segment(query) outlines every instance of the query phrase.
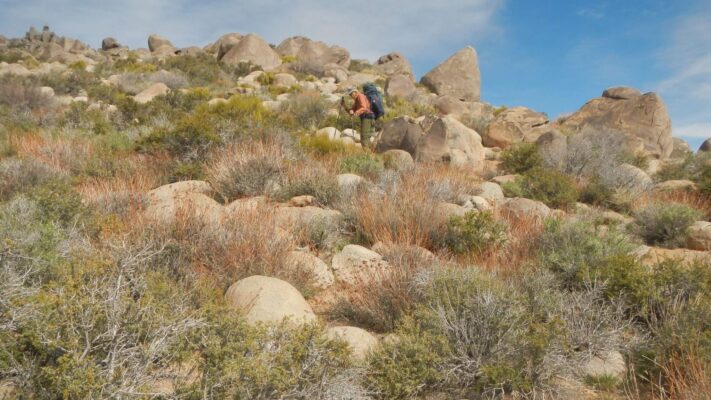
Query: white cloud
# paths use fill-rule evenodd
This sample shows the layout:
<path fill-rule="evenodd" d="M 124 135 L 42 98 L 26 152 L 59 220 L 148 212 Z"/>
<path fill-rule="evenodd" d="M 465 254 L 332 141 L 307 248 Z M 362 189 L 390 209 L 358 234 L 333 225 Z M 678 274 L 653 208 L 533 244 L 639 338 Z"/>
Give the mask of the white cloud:
<path fill-rule="evenodd" d="M 673 122 L 675 134 L 700 137 L 704 135 L 709 136 L 711 121 L 711 23 L 711 6 L 707 6 L 700 9 L 694 10 L 693 14 L 682 17 L 675 21 L 674 28 L 669 44 L 664 47 L 660 53 L 660 57 L 663 63 L 670 71 L 669 76 L 658 84 L 660 92 L 670 108 L 671 114 L 676 118 Z"/>
<path fill-rule="evenodd" d="M 147 35 L 156 32 L 171 39 L 177 46 L 204 45 L 229 32 L 249 33 L 254 32 L 275 43 L 293 35 L 301 35 L 347 47 L 355 57 L 372 59 L 395 49 L 411 56 L 424 56 L 444 43 L 471 40 L 496 30 L 495 15 L 505 0 L 454 0 L 434 1 L 430 0 L 351 2 L 324 0 L 203 0 L 135 0 L 90 2 L 77 0 L 50 0 L 46 1 L 0 0 L 0 29 L 7 30 L 3 34 L 15 36 L 23 34 L 30 25 L 40 26 L 47 23 L 58 34 L 81 39 L 96 47 L 104 36 L 113 36 L 132 47 L 145 47 Z"/>
<path fill-rule="evenodd" d="M 707 138 L 711 138 L 711 121 L 706 123 L 698 123 L 686 125 L 675 127 L 673 132 L 674 136 L 682 137 Z"/>

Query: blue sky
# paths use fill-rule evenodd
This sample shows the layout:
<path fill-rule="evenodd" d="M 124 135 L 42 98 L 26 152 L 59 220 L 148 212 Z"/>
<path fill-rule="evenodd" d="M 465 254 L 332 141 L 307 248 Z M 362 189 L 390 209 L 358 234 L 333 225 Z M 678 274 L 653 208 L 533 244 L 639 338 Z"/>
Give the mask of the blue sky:
<path fill-rule="evenodd" d="M 711 134 L 711 0 L 629 0 L 619 1 L 547 0 L 429 0 L 350 2 L 327 0 L 130 0 L 119 1 L 53 0 L 0 0 L 0 33 L 12 37 L 22 36 L 29 26 L 48 24 L 57 33 L 82 40 L 96 47 L 104 36 L 112 36 L 132 47 L 145 47 L 147 35 L 155 32 L 170 38 L 177 46 L 204 45 L 229 32 L 256 33 L 275 44 L 292 35 L 302 35 L 347 47 L 354 57 L 373 60 L 390 51 L 401 51 L 410 59 L 417 75 L 421 75 L 464 46 L 471 45 L 478 50 L 482 75 L 482 99 L 492 104 L 523 105 L 548 113 L 551 118 L 575 110 L 609 86 L 626 85 L 660 93 L 670 111 L 675 136 L 685 137 L 695 147 Z"/>

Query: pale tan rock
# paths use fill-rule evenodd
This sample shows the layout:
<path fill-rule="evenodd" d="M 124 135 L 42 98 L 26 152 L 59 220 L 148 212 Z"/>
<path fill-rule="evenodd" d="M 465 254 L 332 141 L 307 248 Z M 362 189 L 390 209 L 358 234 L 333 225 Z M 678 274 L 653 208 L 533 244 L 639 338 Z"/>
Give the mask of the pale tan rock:
<path fill-rule="evenodd" d="M 312 206 L 317 204 L 316 198 L 312 196 L 308 195 L 300 195 L 302 196 L 297 196 L 290 199 L 288 203 L 289 207 L 303 207 Z"/>
<path fill-rule="evenodd" d="M 333 285 L 335 281 L 334 275 L 326 263 L 314 255 L 304 251 L 292 251 L 286 256 L 285 265 L 288 268 L 293 268 L 296 270 L 305 271 L 314 277 L 314 285 L 320 289 L 325 289 Z"/>
<path fill-rule="evenodd" d="M 397 149 L 392 149 L 382 153 L 383 159 L 387 168 L 393 169 L 397 171 L 407 171 L 411 170 L 415 168 L 414 160 L 410 153 L 403 150 Z"/>
<path fill-rule="evenodd" d="M 527 218 L 537 218 L 541 219 L 549 217 L 551 214 L 551 209 L 541 202 L 525 198 L 511 198 L 504 202 L 500 209 L 501 213 L 507 213 L 517 219 Z"/>
<path fill-rule="evenodd" d="M 490 203 L 495 204 L 500 204 L 505 201 L 505 197 L 501 188 L 499 184 L 491 182 L 483 182 L 474 189 L 473 194 L 477 195 L 485 199 Z"/>
<path fill-rule="evenodd" d="M 170 90 L 166 84 L 159 82 L 150 86 L 136 95 L 134 97 L 134 101 L 140 104 L 144 104 L 150 102 L 156 97 L 167 94 Z"/>
<path fill-rule="evenodd" d="M 548 118 L 545 114 L 537 112 L 525 107 L 516 107 L 507 109 L 500 113 L 491 121 L 486 130 L 482 135 L 482 140 L 485 146 L 492 147 L 498 147 L 504 149 L 515 143 L 526 141 L 531 142 L 536 140 L 543 132 L 537 132 L 548 123 Z"/>
<path fill-rule="evenodd" d="M 373 280 L 379 280 L 390 270 L 390 266 L 387 262 L 383 260 L 382 256 L 364 247 L 350 244 L 345 246 L 342 251 L 335 255 L 332 260 L 332 269 L 337 280 L 346 284 L 355 285 Z"/>
<path fill-rule="evenodd" d="M 151 34 L 148 38 L 148 47 L 151 52 L 156 52 L 160 48 L 168 49 L 172 48 L 173 52 L 176 50 L 172 43 L 168 39 L 156 34 Z"/>
<path fill-rule="evenodd" d="M 612 87 L 604 90 L 603 97 L 612 99 L 623 100 L 630 99 L 641 96 L 642 94 L 638 89 L 630 87 L 624 86 L 617 87 Z"/>
<path fill-rule="evenodd" d="M 231 66 L 235 66 L 241 63 L 248 62 L 260 66 L 267 71 L 277 68 L 281 63 L 281 57 L 261 38 L 254 34 L 250 34 L 241 38 L 237 44 L 230 48 L 230 50 L 222 57 L 221 61 Z"/>
<path fill-rule="evenodd" d="M 310 306 L 303 297 L 300 292 L 287 282 L 270 277 L 255 275 L 236 282 L 229 287 L 225 296 L 230 307 L 243 313 L 247 322 L 254 325 L 260 323 L 277 324 L 286 319 L 295 324 L 305 324 L 315 322 L 317 319 Z"/>
<path fill-rule="evenodd" d="M 415 94 L 416 90 L 415 84 L 411 76 L 399 74 L 397 74 L 389 77 L 386 82 L 385 87 L 385 92 L 388 96 L 395 97 L 399 97 L 404 99 L 408 99 L 410 97 Z"/>
<path fill-rule="evenodd" d="M 378 345 L 378 339 L 370 333 L 360 328 L 349 326 L 340 326 L 336 327 L 331 327 L 326 330 L 326 336 L 333 340 L 340 340 L 346 342 L 351 350 L 353 357 L 357 360 L 361 360 L 365 359 L 366 355 Z"/>
<path fill-rule="evenodd" d="M 421 83 L 438 95 L 450 95 L 460 100 L 471 101 L 480 101 L 480 88 L 481 82 L 477 52 L 471 47 L 466 47 L 453 55 L 449 58 L 422 77 Z"/>
<path fill-rule="evenodd" d="M 319 41 L 315 41 L 303 36 L 296 36 L 283 40 L 276 48 L 276 52 L 281 56 L 290 56 L 296 58 L 295 67 L 310 69 L 317 73 L 318 68 L 330 64 L 335 64 L 342 68 L 347 69 L 351 60 L 349 52 L 344 48 L 337 46 L 330 46 L 323 42 Z"/>
<path fill-rule="evenodd" d="M 298 83 L 298 81 L 293 75 L 286 73 L 279 73 L 274 76 L 274 80 L 272 86 L 280 88 L 290 88 Z"/>
<path fill-rule="evenodd" d="M 711 253 L 708 251 L 704 251 L 685 249 L 681 248 L 675 249 L 658 248 L 646 246 L 642 246 L 633 253 L 640 261 L 643 265 L 648 266 L 654 265 L 669 260 L 680 261 L 682 264 L 687 265 L 697 262 L 711 262 Z"/>
<path fill-rule="evenodd" d="M 398 149 L 406 151 L 412 155 L 414 155 L 418 144 L 425 134 L 420 124 L 410 117 L 399 117 L 385 123 L 384 127 L 376 146 L 376 151 L 380 153 L 385 152 L 389 150 Z"/>
<path fill-rule="evenodd" d="M 689 229 L 687 233 L 686 247 L 694 250 L 711 251 L 711 222 L 703 221 L 696 221 Z"/>
<path fill-rule="evenodd" d="M 443 162 L 457 166 L 469 166 L 482 169 L 485 157 L 480 135 L 474 130 L 467 127 L 451 116 L 443 117 L 428 117 L 421 124 L 425 134 L 418 143 L 415 153 L 415 159 L 420 162 Z"/>
<path fill-rule="evenodd" d="M 624 378 L 627 372 L 627 367 L 623 355 L 619 352 L 615 351 L 611 351 L 599 356 L 596 356 L 589 360 L 583 367 L 583 375 L 593 377 L 613 376 L 621 380 Z"/>
<path fill-rule="evenodd" d="M 143 214 L 150 220 L 159 223 L 169 225 L 176 221 L 189 218 L 206 224 L 213 227 L 220 226 L 226 217 L 226 212 L 223 206 L 218 203 L 213 199 L 203 194 L 199 193 L 188 192 L 168 199 L 150 200 Z"/>
<path fill-rule="evenodd" d="M 514 182 L 519 178 L 522 176 L 518 174 L 506 174 L 508 175 L 503 175 L 497 176 L 491 179 L 491 182 L 501 185 L 508 183 Z"/>
<path fill-rule="evenodd" d="M 616 130 L 630 138 L 629 147 L 635 146 L 633 139 L 641 141 L 644 151 L 651 156 L 663 159 L 669 157 L 673 150 L 673 141 L 671 133 L 671 121 L 665 105 L 661 98 L 655 93 L 647 93 L 639 96 L 623 99 L 604 97 L 596 98 L 589 101 L 576 112 L 563 121 L 562 126 L 575 132 L 581 131 L 585 127 L 592 127 L 598 129 Z"/>
<path fill-rule="evenodd" d="M 397 75 L 407 77 L 414 85 L 414 76 L 411 65 L 404 55 L 398 52 L 392 52 L 379 58 L 373 68 L 380 73 L 387 76 L 393 76 Z"/>

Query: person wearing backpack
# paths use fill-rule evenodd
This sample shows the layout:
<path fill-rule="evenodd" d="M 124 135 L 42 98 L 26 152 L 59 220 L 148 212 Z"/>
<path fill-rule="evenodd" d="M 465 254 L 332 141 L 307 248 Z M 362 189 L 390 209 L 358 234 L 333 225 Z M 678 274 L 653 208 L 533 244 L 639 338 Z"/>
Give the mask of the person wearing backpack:
<path fill-rule="evenodd" d="M 375 119 L 375 115 L 371 110 L 371 104 L 366 95 L 360 92 L 355 87 L 348 90 L 349 95 L 354 101 L 352 108 L 348 111 L 351 116 L 356 116 L 360 118 L 361 124 L 360 129 L 361 143 L 363 147 L 373 147 L 370 141 L 371 135 L 372 124 Z M 345 109 L 345 104 L 343 101 L 342 103 Z"/>

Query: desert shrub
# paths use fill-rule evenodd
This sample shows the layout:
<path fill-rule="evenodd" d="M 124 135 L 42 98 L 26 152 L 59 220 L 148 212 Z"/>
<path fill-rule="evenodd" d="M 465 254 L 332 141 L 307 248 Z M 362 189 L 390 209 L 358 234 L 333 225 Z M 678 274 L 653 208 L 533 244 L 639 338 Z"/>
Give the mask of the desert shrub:
<path fill-rule="evenodd" d="M 338 294 L 338 300 L 332 309 L 330 313 L 333 318 L 347 321 L 357 326 L 362 326 L 378 332 L 391 332 L 396 329 L 403 318 L 410 313 L 417 301 L 421 296 L 421 286 L 430 272 L 438 266 L 439 262 L 425 250 L 417 246 L 397 245 L 383 245 L 384 249 L 378 250 L 386 261 L 390 264 L 391 269 L 378 275 L 375 279 L 365 279 L 357 285 L 352 286 Z"/>
<path fill-rule="evenodd" d="M 197 55 L 180 55 L 173 57 L 169 57 L 161 62 L 161 67 L 170 70 L 177 70 L 183 73 L 187 77 L 190 82 L 191 86 L 204 86 L 213 84 L 222 79 L 225 72 L 215 57 L 207 54 L 201 54 Z"/>
<path fill-rule="evenodd" d="M 65 112 L 59 125 L 66 128 L 88 131 L 96 135 L 105 135 L 113 132 L 113 125 L 104 112 L 99 109 L 89 109 L 88 103 L 78 102 L 73 102 Z"/>
<path fill-rule="evenodd" d="M 36 186 L 40 186 L 50 181 L 60 178 L 62 174 L 39 162 L 29 159 L 24 159 L 8 158 L 0 161 L 0 201 L 4 201 L 9 199 L 16 194 L 31 190 Z"/>
<path fill-rule="evenodd" d="M 298 327 L 283 325 L 273 328 L 250 326 L 227 308 L 207 309 L 205 315 L 207 327 L 193 331 L 181 347 L 183 353 L 196 355 L 196 366 L 201 378 L 179 385 L 177 393 L 182 397 L 196 399 L 205 397 L 226 398 L 272 399 L 276 397 L 302 399 L 320 396 L 326 382 L 349 367 L 348 348 L 344 343 L 326 339 L 321 328 L 313 325 Z"/>
<path fill-rule="evenodd" d="M 504 185 L 503 188 L 508 194 L 517 197 L 524 197 L 540 201 L 553 208 L 567 208 L 573 205 L 577 201 L 579 194 L 575 181 L 568 176 L 555 170 L 538 167 L 535 167 L 527 171 L 512 184 Z"/>
<path fill-rule="evenodd" d="M 580 279 L 589 271 L 593 269 L 611 257 L 625 255 L 632 251 L 636 246 L 619 228 L 610 227 L 604 233 L 595 225 L 589 221 L 565 222 L 559 220 L 551 219 L 545 221 L 544 231 L 539 240 L 539 263 L 557 276 L 563 286 L 569 288 L 580 288 L 583 284 Z"/>
<path fill-rule="evenodd" d="M 607 208 L 614 208 L 615 204 L 615 193 L 613 189 L 602 183 L 597 175 L 592 175 L 584 184 L 580 190 L 580 201 L 585 203 Z"/>
<path fill-rule="evenodd" d="M 355 152 L 356 148 L 354 145 L 349 145 L 337 140 L 332 140 L 326 135 L 304 135 L 299 140 L 299 145 L 304 150 L 318 155 L 337 154 L 346 154 Z"/>
<path fill-rule="evenodd" d="M 336 177 L 318 166 L 303 165 L 294 167 L 291 171 L 287 172 L 284 183 L 277 196 L 280 200 L 285 201 L 295 196 L 308 195 L 313 196 L 317 202 L 323 205 L 332 205 L 340 198 L 340 189 Z"/>
<path fill-rule="evenodd" d="M 440 240 L 443 246 L 456 254 L 462 254 L 469 253 L 480 254 L 504 242 L 506 238 L 506 226 L 494 219 L 493 212 L 487 211 L 480 212 L 476 211 L 470 211 L 461 217 L 455 216 L 450 219 L 447 225 L 444 235 Z"/>
<path fill-rule="evenodd" d="M 211 147 L 221 142 L 221 138 L 216 131 L 209 114 L 205 112 L 197 112 L 190 115 L 185 116 L 178 120 L 174 128 L 160 128 L 155 130 L 149 135 L 138 140 L 136 144 L 138 151 L 166 150 L 172 154 L 184 160 L 193 160 L 202 159 Z"/>
<path fill-rule="evenodd" d="M 673 203 L 669 204 L 657 203 L 653 203 L 635 212 L 635 223 L 632 229 L 650 245 L 656 245 L 664 247 L 676 247 L 682 245 L 686 239 L 686 233 L 689 227 L 696 221 L 702 218 L 702 214 L 698 211 L 686 205 Z"/>
<path fill-rule="evenodd" d="M 30 82 L 24 81 L 8 81 L 7 78 L 0 79 L 0 105 L 9 106 L 16 110 L 34 110 L 49 107 L 52 103 L 52 99 L 41 93 L 39 87 Z"/>
<path fill-rule="evenodd" d="M 413 103 L 398 97 L 386 97 L 386 113 L 383 117 L 383 121 L 387 121 L 404 116 L 409 116 L 414 118 L 429 115 L 435 115 L 436 111 L 432 105 Z"/>
<path fill-rule="evenodd" d="M 626 334 L 624 321 L 615 315 L 613 309 L 605 305 L 594 292 L 580 296 L 571 296 L 551 288 L 548 280 L 534 274 L 518 283 L 500 281 L 475 269 L 440 269 L 424 287 L 422 297 L 411 319 L 404 319 L 397 339 L 383 345 L 380 350 L 370 356 L 368 382 L 383 393 L 383 398 L 404 398 L 434 390 L 492 396 L 503 394 L 546 393 L 555 388 L 555 380 L 562 375 L 574 375 L 581 362 L 597 352 L 606 350 L 622 342 Z M 432 345 L 428 348 L 421 348 L 420 338 L 426 338 Z"/>
<path fill-rule="evenodd" d="M 342 173 L 353 173 L 358 175 L 374 177 L 381 173 L 384 169 L 384 163 L 380 156 L 372 154 L 365 153 L 361 154 L 356 154 L 348 156 L 340 160 L 339 169 Z"/>
<path fill-rule="evenodd" d="M 285 164 L 286 158 L 285 149 L 277 144 L 266 144 L 259 142 L 248 142 L 234 145 L 216 157 L 208 169 L 209 179 L 216 191 L 226 199 L 230 201 L 240 197 L 247 197 L 272 194 L 274 190 L 280 183 L 285 170 Z"/>
<path fill-rule="evenodd" d="M 440 366 L 449 352 L 446 340 L 441 336 L 432 335 L 429 331 L 422 329 L 413 321 L 406 321 L 397 333 L 397 339 L 384 342 L 377 351 L 368 357 L 368 374 L 365 379 L 369 387 L 382 399 L 407 399 L 422 393 L 441 382 L 445 378 Z"/>
<path fill-rule="evenodd" d="M 54 180 L 36 188 L 29 193 L 29 198 L 36 202 L 40 215 L 41 222 L 55 222 L 65 226 L 74 221 L 75 217 L 79 216 L 85 211 L 79 194 L 72 188 L 68 182 Z"/>
<path fill-rule="evenodd" d="M 711 194 L 711 157 L 700 153 L 695 155 L 690 155 L 680 162 L 672 162 L 664 164 L 663 168 L 658 171 L 652 178 L 657 182 L 661 182 L 669 180 L 681 180 L 683 179 L 690 180 L 696 183 L 701 193 Z"/>
<path fill-rule="evenodd" d="M 509 108 L 505 105 L 501 105 L 501 106 L 494 108 L 494 110 L 492 112 L 493 116 L 496 117 L 500 114 L 507 110 Z"/>
<path fill-rule="evenodd" d="M 521 174 L 533 168 L 541 166 L 542 160 L 538 152 L 537 146 L 532 143 L 524 143 L 522 142 L 509 147 L 501 152 L 501 165 L 504 170 L 510 173 Z"/>
<path fill-rule="evenodd" d="M 292 96 L 281 105 L 280 112 L 281 119 L 289 126 L 302 130 L 313 129 L 319 126 L 321 122 L 326 116 L 328 109 L 330 108 L 319 92 L 302 92 Z"/>
<path fill-rule="evenodd" d="M 113 62 L 109 67 L 112 72 L 143 73 L 149 73 L 157 71 L 157 65 L 153 63 L 141 61 L 134 52 L 130 52 L 126 58 L 119 59 Z"/>

